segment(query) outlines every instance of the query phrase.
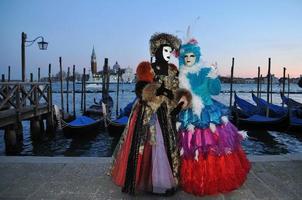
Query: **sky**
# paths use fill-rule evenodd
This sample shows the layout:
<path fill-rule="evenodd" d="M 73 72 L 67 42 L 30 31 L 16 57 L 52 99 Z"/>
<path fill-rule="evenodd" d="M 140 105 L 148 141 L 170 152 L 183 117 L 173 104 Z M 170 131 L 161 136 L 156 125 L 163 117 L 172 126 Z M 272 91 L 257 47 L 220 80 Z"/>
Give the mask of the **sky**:
<path fill-rule="evenodd" d="M 41 76 L 46 76 L 48 71 L 48 63 L 52 64 L 53 74 L 59 71 L 59 57 L 62 56 L 63 68 L 66 72 L 68 67 L 75 65 L 77 71 L 82 72 L 83 67 L 90 68 L 90 57 L 94 46 L 98 64 L 98 71 L 102 68 L 105 58 L 109 58 L 109 65 L 113 66 L 117 60 L 122 68 L 129 67 L 135 69 L 139 62 L 146 60 L 150 60 L 149 43 L 150 36 L 156 32 L 165 32 L 174 34 L 183 40 L 187 28 L 190 24 L 192 36 L 197 39 L 202 51 L 202 61 L 208 65 L 217 62 L 220 75 L 229 77 L 232 57 L 235 58 L 234 77 L 257 77 L 257 67 L 261 66 L 261 73 L 267 74 L 268 58 L 271 58 L 272 73 L 279 77 L 282 76 L 284 66 L 291 77 L 296 77 L 302 74 L 302 0 L 255 0 L 251 1 L 231 0 L 151 0 L 147 1 L 133 0 L 46 0 L 42 1 L 36 0 L 0 0 L 0 74 L 7 74 L 7 69 L 10 65 L 12 79 L 21 79 L 21 33 L 26 32 L 29 41 L 42 35 L 49 44 L 46 51 L 39 50 L 36 43 L 26 49 L 26 77 L 32 72 L 36 75 L 39 66 L 41 70 Z M 177 64 L 177 59 L 173 58 L 172 62 Z"/>

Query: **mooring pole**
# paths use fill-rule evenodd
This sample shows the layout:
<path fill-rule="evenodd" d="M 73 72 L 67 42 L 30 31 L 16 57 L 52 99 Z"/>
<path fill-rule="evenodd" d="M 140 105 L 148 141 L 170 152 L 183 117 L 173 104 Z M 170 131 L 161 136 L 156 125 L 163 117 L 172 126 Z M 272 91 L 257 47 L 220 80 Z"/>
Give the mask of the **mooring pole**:
<path fill-rule="evenodd" d="M 84 67 L 84 72 L 83 83 L 84 87 L 83 85 L 84 91 L 84 108 L 83 113 L 86 113 L 86 70 Z"/>
<path fill-rule="evenodd" d="M 72 91 L 73 95 L 73 102 L 72 100 L 73 104 L 73 117 L 75 118 L 76 117 L 75 106 L 75 78 L 76 80 L 75 75 L 75 65 L 73 65 L 73 93 Z"/>
<path fill-rule="evenodd" d="M 286 73 L 286 69 L 287 68 L 283 67 L 283 72 L 282 87 L 282 94 L 285 95 L 285 87 Z M 282 100 L 282 107 L 284 107 L 284 103 Z"/>
<path fill-rule="evenodd" d="M 267 82 L 267 101 L 269 104 L 270 100 L 269 102 L 270 98 L 269 100 L 270 95 L 269 97 L 270 91 L 270 86 L 271 70 L 271 58 L 269 58 L 268 61 L 268 67 Z M 269 115 L 269 107 L 267 106 L 266 113 L 267 118 Z"/>
<path fill-rule="evenodd" d="M 67 75 L 66 86 L 66 110 L 67 108 L 66 112 L 69 113 L 69 83 L 70 71 L 70 67 L 68 67 Z"/>
<path fill-rule="evenodd" d="M 290 89 L 290 75 L 288 73 L 288 97 L 289 99 Z"/>
<path fill-rule="evenodd" d="M 11 68 L 12 67 L 8 66 L 8 76 L 7 81 L 9 82 L 11 78 L 10 79 L 11 75 Z"/>
<path fill-rule="evenodd" d="M 63 58 L 59 57 L 60 72 L 60 79 L 61 93 L 61 109 L 62 115 L 63 117 L 64 110 L 64 106 L 63 91 L 63 79 L 62 64 L 62 59 Z"/>
<path fill-rule="evenodd" d="M 263 77 L 261 73 L 260 78 L 260 82 L 259 91 L 260 89 L 259 94 L 260 99 L 261 98 L 262 88 Z"/>
<path fill-rule="evenodd" d="M 232 101 L 233 91 L 233 80 L 234 66 L 234 56 L 232 59 L 231 73 L 230 88 L 230 98 L 229 107 L 231 110 L 232 105 Z"/>
<path fill-rule="evenodd" d="M 257 97 L 259 98 L 260 84 L 260 66 L 258 66 L 258 70 L 257 83 Z"/>
<path fill-rule="evenodd" d="M 38 80 L 36 81 L 40 82 L 40 66 L 38 69 Z"/>
<path fill-rule="evenodd" d="M 119 110 L 119 90 L 120 76 L 120 67 L 117 72 L 117 87 L 116 102 L 116 118 L 118 116 Z"/>
<path fill-rule="evenodd" d="M 84 89 L 84 81 L 83 83 L 84 79 L 84 68 L 83 71 L 81 82 L 81 111 L 83 111 L 83 103 L 84 95 L 83 97 Z"/>

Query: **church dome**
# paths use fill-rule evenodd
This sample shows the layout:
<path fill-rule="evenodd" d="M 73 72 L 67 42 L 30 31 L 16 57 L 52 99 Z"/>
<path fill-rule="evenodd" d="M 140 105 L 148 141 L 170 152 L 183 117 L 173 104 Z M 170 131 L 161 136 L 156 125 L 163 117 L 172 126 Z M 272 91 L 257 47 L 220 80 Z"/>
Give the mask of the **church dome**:
<path fill-rule="evenodd" d="M 118 70 L 119 68 L 120 70 L 120 66 L 117 61 L 113 66 L 113 69 L 116 73 Z"/>

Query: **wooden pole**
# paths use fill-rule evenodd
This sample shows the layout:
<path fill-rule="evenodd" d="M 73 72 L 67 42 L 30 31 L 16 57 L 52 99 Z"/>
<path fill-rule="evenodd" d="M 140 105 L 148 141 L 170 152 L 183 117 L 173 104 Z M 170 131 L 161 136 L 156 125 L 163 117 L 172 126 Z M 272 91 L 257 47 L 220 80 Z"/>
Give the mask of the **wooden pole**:
<path fill-rule="evenodd" d="M 270 89 L 270 82 L 271 72 L 270 74 L 271 70 L 271 58 L 269 58 L 268 61 L 268 67 L 267 82 L 267 102 L 269 103 L 270 98 L 269 100 L 270 95 L 269 97 Z M 269 107 L 267 106 L 266 113 L 267 118 L 269 115 Z"/>
<path fill-rule="evenodd" d="M 272 79 L 273 75 L 271 75 L 271 79 L 270 83 L 271 81 L 270 88 L 270 103 L 274 103 L 272 101 L 273 87 L 273 83 Z"/>
<path fill-rule="evenodd" d="M 51 107 L 51 117 L 50 115 L 51 119 L 51 123 L 53 126 L 53 123 L 52 118 L 53 120 L 52 116 L 53 118 L 52 113 L 52 104 L 53 106 L 52 101 L 52 87 L 51 72 L 51 64 L 49 64 L 48 71 L 48 75 L 49 83 L 50 91 L 51 95 L 50 96 L 49 103 Z"/>
<path fill-rule="evenodd" d="M 288 97 L 289 99 L 290 89 L 290 75 L 288 73 Z"/>
<path fill-rule="evenodd" d="M 62 64 L 62 59 L 63 58 L 59 57 L 60 72 L 60 79 L 61 93 L 61 110 L 63 114 L 64 112 L 64 106 L 63 91 L 63 79 Z"/>
<path fill-rule="evenodd" d="M 66 86 L 66 110 L 68 114 L 69 112 L 69 83 L 70 71 L 70 67 L 68 67 L 67 75 Z"/>
<path fill-rule="evenodd" d="M 230 98 L 229 107 L 231 108 L 232 107 L 232 103 L 233 89 L 233 80 L 234 66 L 234 56 L 232 59 L 231 73 L 230 88 Z"/>
<path fill-rule="evenodd" d="M 83 111 L 83 103 L 84 95 L 83 97 L 84 87 L 84 82 L 83 84 L 84 78 L 84 68 L 83 71 L 81 83 L 81 111 Z"/>
<path fill-rule="evenodd" d="M 282 87 L 282 95 L 285 95 L 285 85 L 286 73 L 286 69 L 287 68 L 283 67 L 283 72 Z M 284 107 L 284 103 L 282 100 L 282 107 Z"/>
<path fill-rule="evenodd" d="M 120 69 L 118 69 L 117 74 L 117 87 L 116 102 L 116 118 L 118 116 L 119 110 L 119 90 L 120 76 Z"/>
<path fill-rule="evenodd" d="M 40 82 L 40 66 L 38 69 L 38 82 Z"/>
<path fill-rule="evenodd" d="M 261 73 L 260 77 L 260 81 L 259 90 L 259 96 L 261 99 L 262 87 L 263 77 Z"/>
<path fill-rule="evenodd" d="M 257 83 L 257 96 L 259 99 L 260 82 L 260 66 L 258 66 L 258 70 Z"/>
<path fill-rule="evenodd" d="M 107 93 L 106 89 L 107 81 L 106 83 L 107 79 L 108 63 L 108 58 L 105 58 L 104 63 L 103 69 L 103 73 L 102 76 L 103 74 L 102 81 L 102 99 L 104 100 L 106 93 Z M 106 104 L 108 103 L 106 102 L 105 102 Z"/>
<path fill-rule="evenodd" d="M 75 104 L 75 78 L 76 80 L 75 75 L 75 65 L 73 65 L 73 113 L 74 119 L 76 117 Z"/>
<path fill-rule="evenodd" d="M 33 73 L 30 73 L 30 82 L 32 83 L 33 81 Z M 31 83 L 31 89 L 33 86 Z M 31 103 L 30 103 L 31 105 L 33 104 Z M 31 96 L 32 98 L 32 95 Z"/>
<path fill-rule="evenodd" d="M 8 71 L 7 78 L 8 76 L 7 80 L 9 83 L 10 79 L 10 66 L 8 66 Z"/>
<path fill-rule="evenodd" d="M 86 70 L 84 67 L 84 74 L 83 83 L 84 87 L 83 85 L 84 93 L 84 108 L 83 112 L 86 113 Z"/>

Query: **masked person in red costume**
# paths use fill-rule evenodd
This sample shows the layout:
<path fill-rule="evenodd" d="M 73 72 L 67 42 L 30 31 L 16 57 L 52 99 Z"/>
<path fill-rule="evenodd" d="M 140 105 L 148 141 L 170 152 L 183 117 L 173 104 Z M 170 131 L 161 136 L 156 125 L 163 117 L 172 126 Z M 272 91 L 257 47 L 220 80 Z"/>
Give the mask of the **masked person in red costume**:
<path fill-rule="evenodd" d="M 180 163 L 176 137 L 176 127 L 171 115 L 175 109 L 184 104 L 187 104 L 186 101 L 180 103 L 179 93 L 175 92 L 178 88 L 178 71 L 175 65 L 169 63 L 170 58 L 173 50 L 178 50 L 181 41 L 176 37 L 172 35 L 164 33 L 155 33 L 150 40 L 150 54 L 156 58 L 155 63 L 144 62 L 140 63 L 137 68 L 137 73 L 136 94 L 138 98 L 132 109 L 127 126 L 116 148 L 114 155 L 114 160 L 111 173 L 113 182 L 122 188 L 123 193 L 136 194 L 141 191 L 150 192 L 157 194 L 169 195 L 174 193 L 177 186 L 178 186 L 179 168 Z"/>

